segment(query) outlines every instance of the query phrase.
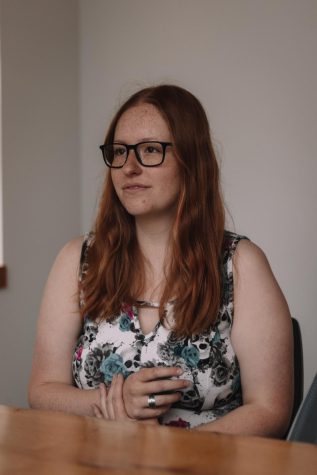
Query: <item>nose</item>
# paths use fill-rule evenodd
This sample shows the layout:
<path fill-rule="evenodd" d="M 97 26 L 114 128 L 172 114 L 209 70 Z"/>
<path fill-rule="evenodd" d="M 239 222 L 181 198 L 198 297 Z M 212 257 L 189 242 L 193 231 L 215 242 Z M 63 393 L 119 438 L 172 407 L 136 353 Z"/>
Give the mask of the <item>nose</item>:
<path fill-rule="evenodd" d="M 141 165 L 138 161 L 135 154 L 135 150 L 130 149 L 128 155 L 127 160 L 122 169 L 126 175 L 129 175 L 138 174 L 142 173 L 142 169 Z"/>

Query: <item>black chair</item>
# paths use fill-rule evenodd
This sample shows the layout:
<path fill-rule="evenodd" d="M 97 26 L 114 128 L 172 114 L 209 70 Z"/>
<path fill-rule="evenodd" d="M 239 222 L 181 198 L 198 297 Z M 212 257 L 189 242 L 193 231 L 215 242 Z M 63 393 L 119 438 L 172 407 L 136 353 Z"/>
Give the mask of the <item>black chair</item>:
<path fill-rule="evenodd" d="M 303 402 L 302 403 L 293 423 L 287 437 L 287 440 L 292 441 L 311 443 L 317 444 L 317 374 L 316 374 L 307 394 Z"/>
<path fill-rule="evenodd" d="M 301 332 L 299 324 L 297 320 L 292 316 L 293 342 L 293 356 L 294 378 L 294 397 L 292 414 L 287 431 L 285 433 L 283 439 L 286 439 L 289 433 L 291 427 L 301 404 L 303 397 L 303 377 L 304 373 L 303 366 L 303 353 Z"/>
<path fill-rule="evenodd" d="M 304 377 L 303 360 L 303 353 L 301 332 L 299 324 L 297 320 L 292 317 L 293 334 L 294 344 L 293 342 L 294 348 L 294 397 L 293 410 L 290 425 L 291 425 L 298 411 L 300 406 L 303 399 L 303 381 Z"/>

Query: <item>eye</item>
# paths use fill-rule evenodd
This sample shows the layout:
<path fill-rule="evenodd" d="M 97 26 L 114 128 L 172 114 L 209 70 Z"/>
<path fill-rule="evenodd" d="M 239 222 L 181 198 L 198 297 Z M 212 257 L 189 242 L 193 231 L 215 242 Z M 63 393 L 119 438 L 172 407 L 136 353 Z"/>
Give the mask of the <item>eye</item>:
<path fill-rule="evenodd" d="M 123 155 L 125 155 L 126 151 L 125 147 L 119 145 L 115 145 L 113 148 L 113 156 L 115 157 L 119 157 Z"/>
<path fill-rule="evenodd" d="M 161 148 L 160 144 L 148 144 L 144 146 L 144 153 L 150 154 L 161 153 Z"/>

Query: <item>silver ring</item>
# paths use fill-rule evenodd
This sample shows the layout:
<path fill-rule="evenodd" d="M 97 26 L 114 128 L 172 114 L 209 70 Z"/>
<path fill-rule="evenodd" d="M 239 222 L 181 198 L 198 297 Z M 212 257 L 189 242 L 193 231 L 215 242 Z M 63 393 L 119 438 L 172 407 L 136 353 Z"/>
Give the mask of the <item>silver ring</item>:
<path fill-rule="evenodd" d="M 154 394 L 150 394 L 148 397 L 148 407 L 153 409 L 156 408 L 156 401 L 155 396 Z"/>

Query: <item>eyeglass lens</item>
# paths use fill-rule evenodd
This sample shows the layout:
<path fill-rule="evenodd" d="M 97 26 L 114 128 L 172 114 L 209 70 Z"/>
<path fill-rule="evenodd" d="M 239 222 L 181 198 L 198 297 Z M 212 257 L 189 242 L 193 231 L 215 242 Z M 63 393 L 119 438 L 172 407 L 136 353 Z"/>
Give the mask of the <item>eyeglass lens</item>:
<path fill-rule="evenodd" d="M 130 149 L 134 149 L 138 159 L 140 160 L 143 165 L 148 166 L 152 166 L 159 165 L 163 161 L 165 150 L 165 148 L 163 144 L 159 142 L 147 142 L 143 143 L 140 143 L 134 146 L 130 145 L 120 144 L 114 144 L 108 145 L 103 148 L 104 156 L 107 164 L 112 167 L 122 167 L 126 161 Z"/>

